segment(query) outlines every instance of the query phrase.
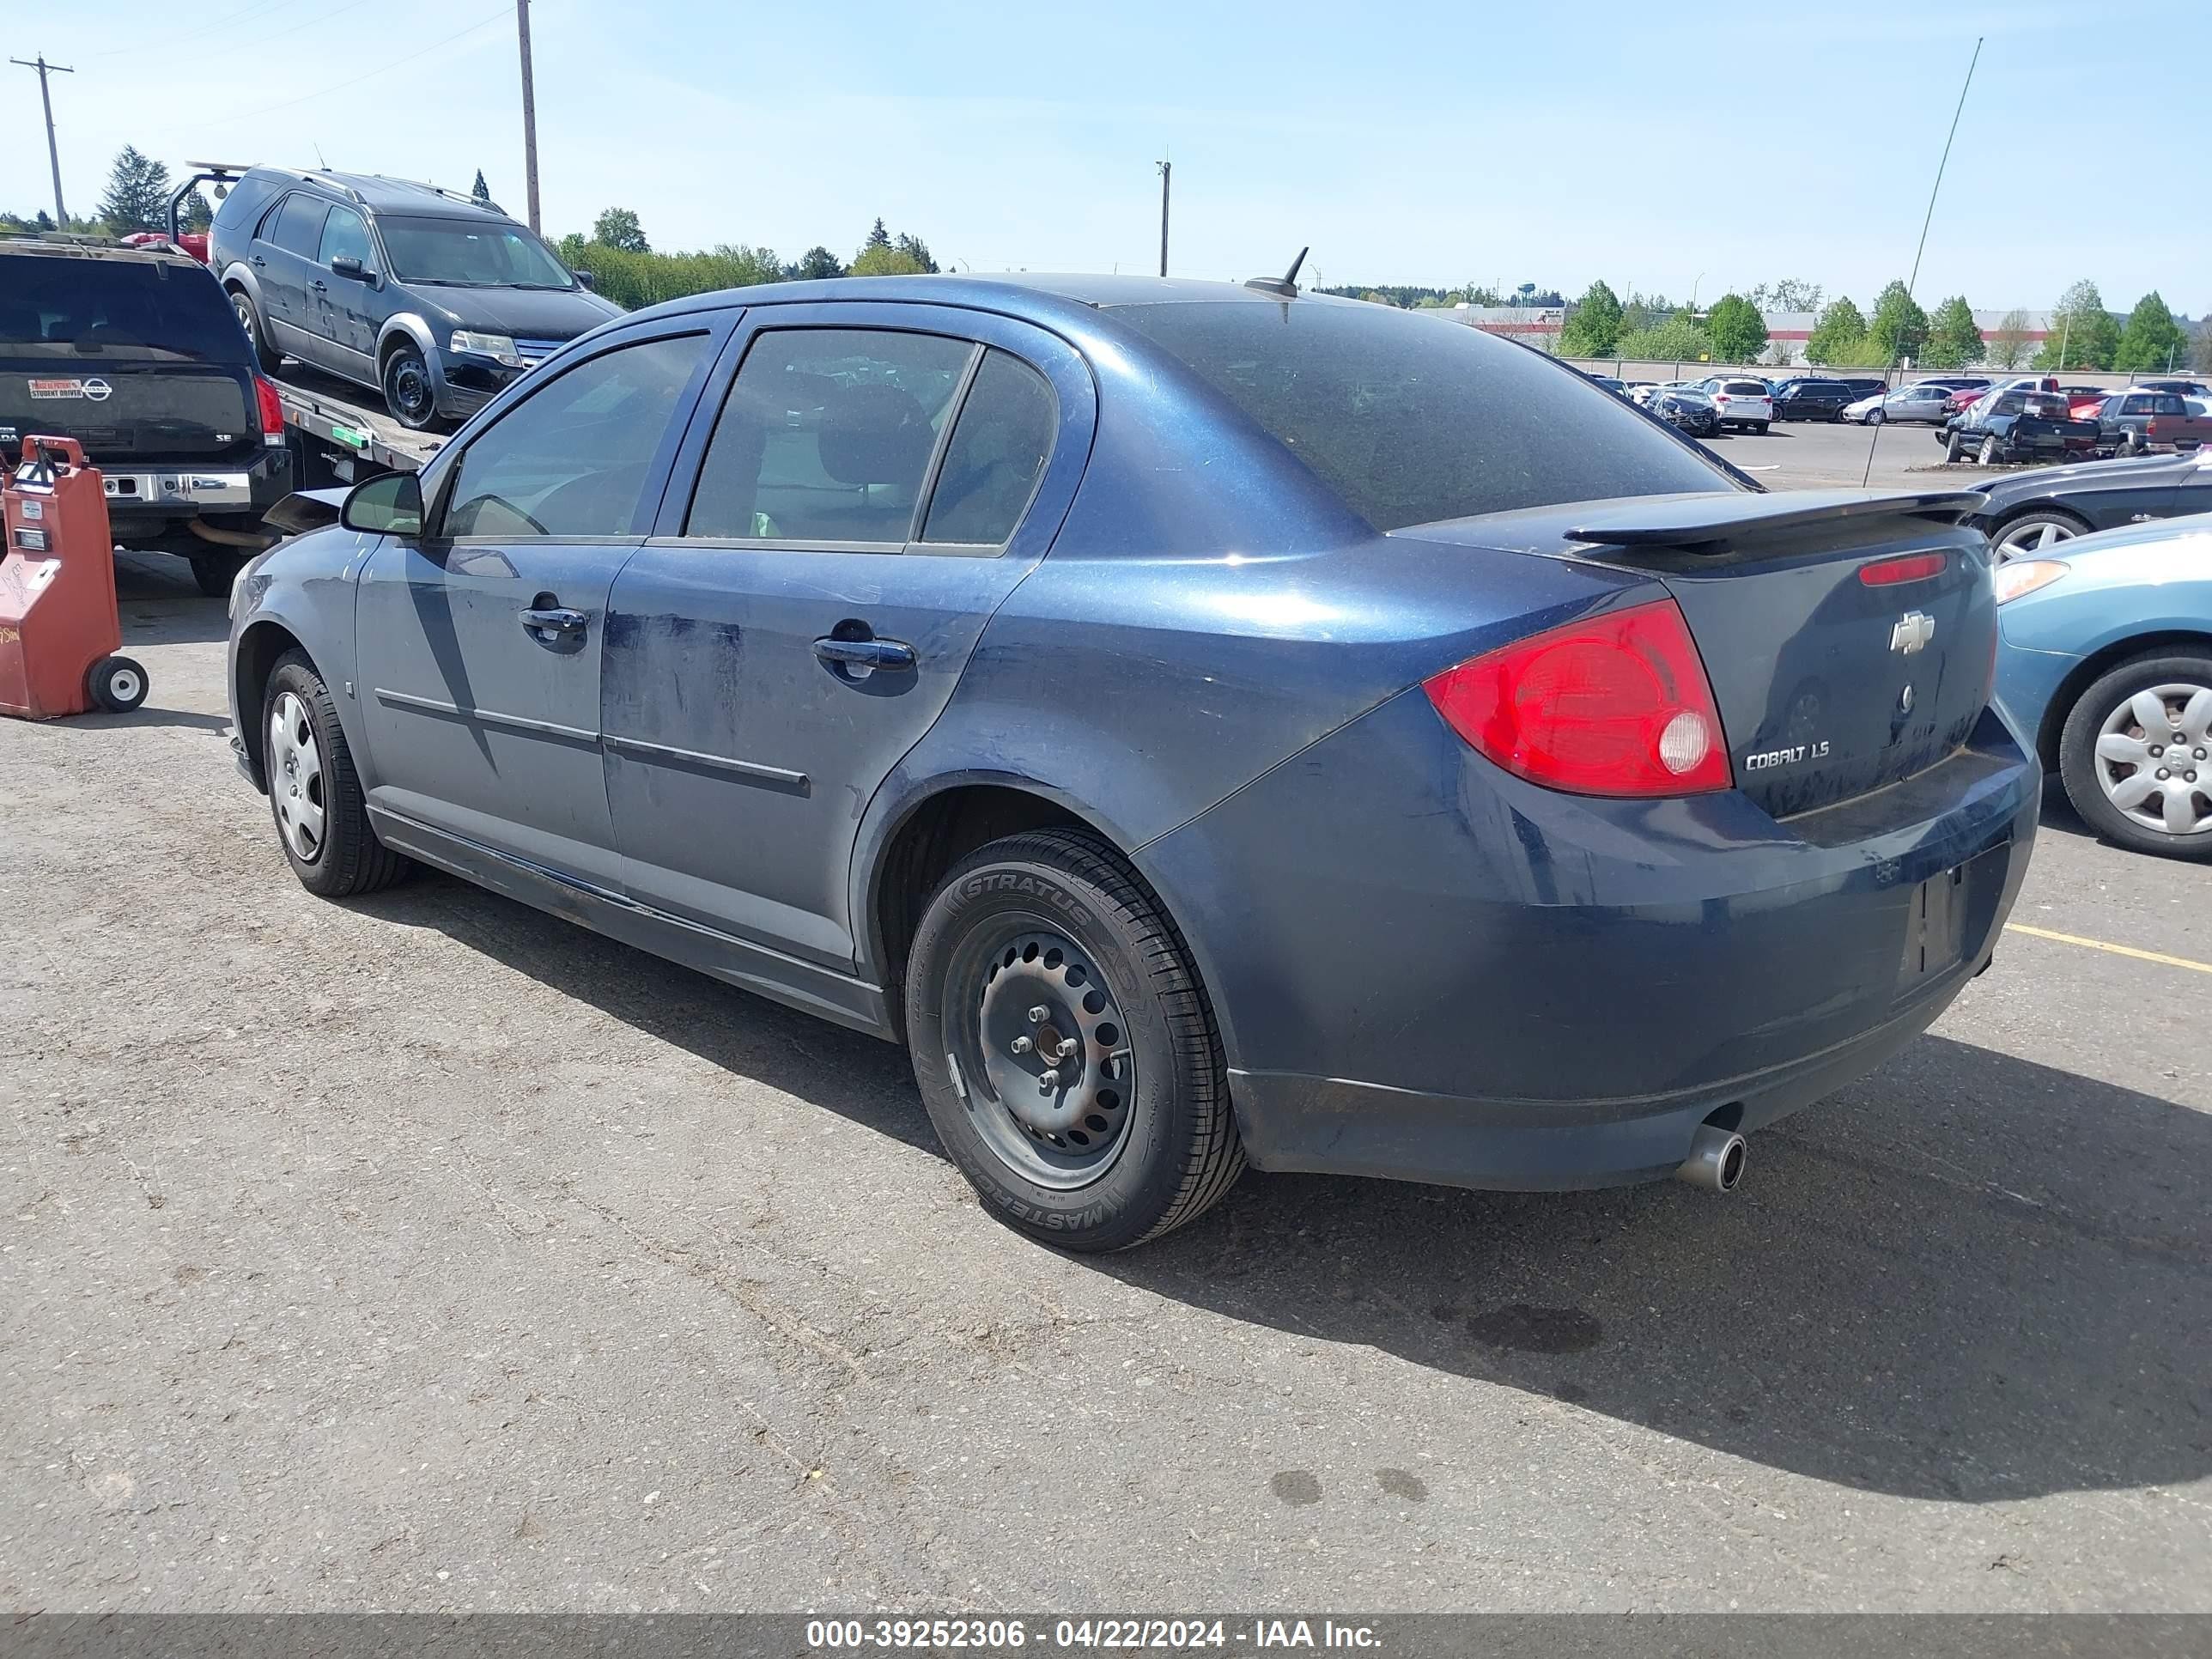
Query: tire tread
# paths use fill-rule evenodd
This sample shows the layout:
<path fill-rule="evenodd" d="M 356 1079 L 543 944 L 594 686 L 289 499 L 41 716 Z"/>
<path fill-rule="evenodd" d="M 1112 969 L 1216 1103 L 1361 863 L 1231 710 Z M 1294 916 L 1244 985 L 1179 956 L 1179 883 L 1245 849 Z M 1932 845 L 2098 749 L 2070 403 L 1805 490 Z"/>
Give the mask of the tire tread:
<path fill-rule="evenodd" d="M 325 822 L 337 824 L 337 833 L 325 833 L 323 856 L 336 862 L 325 866 L 319 882 L 301 881 L 323 897 L 341 898 L 375 892 L 395 884 L 411 870 L 411 860 L 380 842 L 366 814 L 365 798 L 334 704 L 325 682 L 305 652 L 293 649 L 277 659 L 264 685 L 261 708 L 265 728 L 269 705 L 287 668 L 300 670 L 307 683 L 294 687 L 312 702 L 325 747 Z M 279 830 L 289 863 L 294 861 Z"/>

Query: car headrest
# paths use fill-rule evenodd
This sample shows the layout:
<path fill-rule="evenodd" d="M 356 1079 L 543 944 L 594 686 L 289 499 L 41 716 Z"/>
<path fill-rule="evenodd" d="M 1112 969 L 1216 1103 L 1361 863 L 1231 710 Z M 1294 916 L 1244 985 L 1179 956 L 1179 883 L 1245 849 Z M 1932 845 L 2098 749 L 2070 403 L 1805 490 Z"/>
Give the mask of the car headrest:
<path fill-rule="evenodd" d="M 838 483 L 867 484 L 918 480 L 927 465 L 935 434 L 917 398 L 897 386 L 878 384 L 841 387 L 823 405 L 818 435 L 819 457 L 823 471 Z"/>

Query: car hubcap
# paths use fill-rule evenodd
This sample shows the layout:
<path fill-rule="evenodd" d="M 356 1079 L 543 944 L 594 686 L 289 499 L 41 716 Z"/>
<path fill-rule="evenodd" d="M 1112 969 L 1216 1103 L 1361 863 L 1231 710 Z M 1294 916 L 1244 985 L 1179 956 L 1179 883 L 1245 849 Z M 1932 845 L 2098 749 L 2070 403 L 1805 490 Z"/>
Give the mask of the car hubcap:
<path fill-rule="evenodd" d="M 254 322 L 251 306 L 242 295 L 234 299 L 234 307 L 242 329 L 250 341 L 254 337 Z"/>
<path fill-rule="evenodd" d="M 2107 799 L 2135 824 L 2160 834 L 2180 837 L 2212 832 L 2212 688 L 2185 684 L 2165 684 L 2138 692 L 2112 711 L 2104 721 L 2096 744 L 2097 779 Z"/>
<path fill-rule="evenodd" d="M 118 703 L 127 704 L 136 700 L 142 691 L 142 682 L 138 674 L 130 668 L 118 668 L 111 672 L 108 683 L 109 694 Z"/>
<path fill-rule="evenodd" d="M 288 691 L 280 696 L 272 709 L 270 735 L 270 788 L 280 829 L 291 851 L 304 863 L 317 860 L 324 845 L 325 811 L 321 762 L 315 732 L 306 705 L 297 695 Z"/>
<path fill-rule="evenodd" d="M 1104 975 L 1083 947 L 1062 934 L 1047 930 L 1026 932 L 970 960 L 957 981 L 966 987 L 970 1032 L 954 1056 L 976 1126 L 998 1154 L 1027 1177 L 1046 1186 L 1069 1188 L 1084 1184 L 1105 1171 L 1125 1142 L 1136 1081 L 1135 1060 L 1116 998 Z"/>
<path fill-rule="evenodd" d="M 2064 524 L 2051 520 L 2031 520 L 2008 529 L 1998 541 L 1995 549 L 1997 562 L 2002 562 L 2014 558 L 2033 556 L 2053 544 L 2072 538 L 2076 532 Z"/>

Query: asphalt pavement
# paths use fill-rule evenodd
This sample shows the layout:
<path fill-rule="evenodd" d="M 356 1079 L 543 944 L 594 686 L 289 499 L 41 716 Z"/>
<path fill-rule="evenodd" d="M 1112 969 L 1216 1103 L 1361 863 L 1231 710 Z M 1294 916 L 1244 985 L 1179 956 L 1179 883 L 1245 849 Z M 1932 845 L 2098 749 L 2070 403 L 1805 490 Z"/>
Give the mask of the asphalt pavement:
<path fill-rule="evenodd" d="M 343 905 L 301 891 L 224 742 L 222 605 L 196 597 L 173 561 L 124 559 L 125 629 L 153 684 L 141 711 L 36 726 L 0 720 L 0 1594 L 13 1609 L 1553 1609 L 2212 1610 L 2212 871 L 2106 848 L 2055 806 L 1997 961 L 1923 1040 L 1832 1099 L 1754 1137 L 1746 1187 L 1725 1200 L 1679 1185 L 1530 1197 L 1254 1173 L 1204 1221 L 1136 1254 L 1077 1261 L 1020 1238 L 984 1214 L 934 1146 L 902 1054 L 440 877 Z M 1720 447 L 1812 483 L 1847 466 L 1863 430 L 1793 427 Z M 1927 459 L 1927 438 L 1890 433 L 1881 453 Z"/>
<path fill-rule="evenodd" d="M 1705 441 L 1707 447 L 1771 488 L 1971 488 L 1974 483 L 2009 470 L 1947 463 L 1931 427 L 1921 424 L 1889 424 L 1871 428 L 1842 422 L 1790 422 L 1774 423 L 1765 434 L 1736 430 Z"/>

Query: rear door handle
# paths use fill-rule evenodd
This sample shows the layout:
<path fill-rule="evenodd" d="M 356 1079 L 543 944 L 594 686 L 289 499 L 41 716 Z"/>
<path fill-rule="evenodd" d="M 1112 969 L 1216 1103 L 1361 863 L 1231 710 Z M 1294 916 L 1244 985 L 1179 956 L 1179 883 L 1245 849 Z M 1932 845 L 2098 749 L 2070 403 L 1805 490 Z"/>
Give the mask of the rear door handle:
<path fill-rule="evenodd" d="M 910 643 L 891 639 L 845 639 L 826 636 L 815 640 L 813 648 L 817 657 L 826 662 L 856 667 L 876 668 L 911 668 L 917 663 L 917 652 Z"/>
<path fill-rule="evenodd" d="M 520 612 L 520 622 L 526 631 L 543 640 L 550 636 L 561 638 L 580 637 L 587 629 L 588 618 L 585 613 L 569 608 L 556 605 L 526 608 Z"/>

